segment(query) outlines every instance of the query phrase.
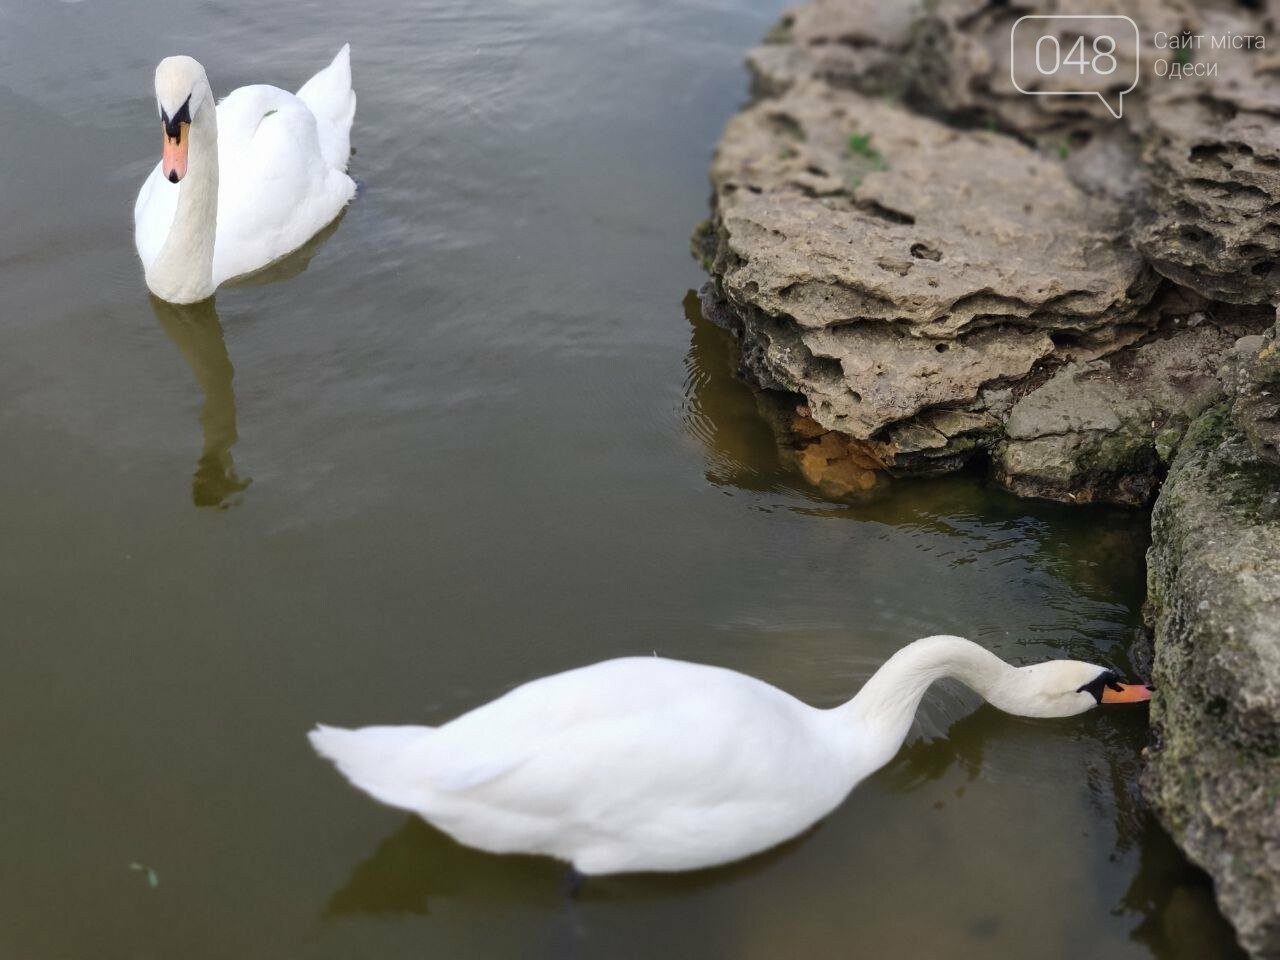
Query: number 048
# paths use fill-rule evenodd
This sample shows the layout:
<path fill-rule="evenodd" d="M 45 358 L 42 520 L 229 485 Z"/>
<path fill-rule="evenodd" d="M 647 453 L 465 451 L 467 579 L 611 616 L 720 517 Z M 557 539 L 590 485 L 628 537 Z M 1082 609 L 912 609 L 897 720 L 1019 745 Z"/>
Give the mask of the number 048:
<path fill-rule="evenodd" d="M 1066 58 L 1062 58 L 1061 48 L 1057 37 L 1050 35 L 1043 35 L 1038 40 L 1036 46 L 1036 68 L 1042 75 L 1054 75 L 1063 67 L 1078 67 L 1080 74 L 1084 74 L 1088 65 L 1097 75 L 1108 75 L 1115 71 L 1117 63 L 1114 53 L 1116 45 L 1114 38 L 1108 35 L 1102 35 L 1093 39 L 1092 44 L 1093 56 L 1091 60 L 1085 60 L 1085 37 L 1078 37 L 1068 52 Z M 1046 41 L 1053 46 L 1050 65 L 1046 66 Z"/>

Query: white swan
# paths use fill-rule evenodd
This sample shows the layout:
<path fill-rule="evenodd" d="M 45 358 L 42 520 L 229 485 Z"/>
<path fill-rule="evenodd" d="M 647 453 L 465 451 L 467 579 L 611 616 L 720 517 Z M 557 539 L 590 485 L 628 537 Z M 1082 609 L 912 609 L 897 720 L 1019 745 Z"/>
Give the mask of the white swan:
<path fill-rule="evenodd" d="M 938 678 L 955 677 L 1005 712 L 1034 718 L 1077 715 L 1102 702 L 1135 702 L 1151 698 L 1147 686 L 1121 683 L 1114 672 L 1084 662 L 1057 660 L 1016 668 L 969 640 L 938 635 L 916 641 L 896 653 L 841 707 L 818 710 L 759 680 L 722 668 L 646 656 L 612 660 L 532 681 L 440 727 L 391 726 L 348 730 L 319 726 L 309 735 L 312 745 L 360 789 L 386 804 L 414 812 L 461 842 L 491 852 L 544 854 L 569 861 L 580 874 L 687 870 L 723 864 L 764 850 L 797 835 L 833 810 L 858 782 L 888 762 L 900 750 L 924 691 Z"/>
<path fill-rule="evenodd" d="M 203 66 L 186 55 L 165 58 L 156 69 L 155 84 L 164 142 L 162 159 L 144 183 L 135 203 L 135 242 L 149 289 L 160 298 L 173 303 L 192 303 L 209 298 L 223 281 L 259 270 L 293 251 L 338 216 L 357 188 L 346 172 L 356 97 L 351 85 L 349 45 L 344 45 L 330 64 L 305 83 L 296 95 L 266 84 L 238 88 L 216 105 Z"/>

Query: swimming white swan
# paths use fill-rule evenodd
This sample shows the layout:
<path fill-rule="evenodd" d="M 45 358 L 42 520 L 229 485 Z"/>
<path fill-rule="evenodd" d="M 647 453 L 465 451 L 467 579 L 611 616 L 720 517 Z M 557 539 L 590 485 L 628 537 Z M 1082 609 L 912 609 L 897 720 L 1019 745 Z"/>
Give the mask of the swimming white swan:
<path fill-rule="evenodd" d="M 976 644 L 958 637 L 938 636 L 919 640 L 898 651 L 867 681 L 854 699 L 834 709 L 816 709 L 759 680 L 722 668 L 646 656 L 611 660 L 532 681 L 439 727 L 390 726 L 348 730 L 319 726 L 309 735 L 315 750 L 332 761 L 355 786 L 384 803 L 414 812 L 461 842 L 491 852 L 545 854 L 568 861 L 582 874 L 687 870 L 722 864 L 756 853 L 792 838 L 832 811 L 861 780 L 885 764 L 900 750 L 925 689 L 940 678 L 957 678 L 1004 712 L 1031 717 L 1068 717 L 1101 703 L 1147 701 L 1152 692 L 1099 666 L 1064 659 L 1015 668 Z"/>
<path fill-rule="evenodd" d="M 335 218 L 355 193 L 355 182 L 345 173 L 350 153 L 350 130 L 357 101 L 351 86 L 349 45 L 345 45 L 328 65 L 293 94 L 266 84 L 238 88 L 216 105 L 203 66 L 188 56 L 163 59 L 156 70 L 155 85 L 164 141 L 162 159 L 140 189 L 135 206 L 135 242 L 151 292 L 174 304 L 206 300 L 223 281 L 254 272 L 294 251 Z"/>

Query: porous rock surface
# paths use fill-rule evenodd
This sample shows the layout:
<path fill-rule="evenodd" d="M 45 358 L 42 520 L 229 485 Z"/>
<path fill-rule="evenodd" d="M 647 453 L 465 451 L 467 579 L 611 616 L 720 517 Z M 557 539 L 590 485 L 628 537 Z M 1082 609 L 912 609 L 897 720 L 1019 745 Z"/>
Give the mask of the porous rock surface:
<path fill-rule="evenodd" d="M 1224 394 L 1217 372 L 1218 359 L 1231 348 L 1234 337 L 1203 319 L 1195 328 L 1185 328 L 1101 360 L 1071 362 L 1057 369 L 1049 380 L 1017 401 L 1011 409 L 994 456 L 995 475 L 1018 494 L 1082 501 L 1096 499 L 1138 505 L 1149 502 L 1188 424 Z"/>
<path fill-rule="evenodd" d="M 1155 632 L 1154 684 L 1158 693 L 1151 706 L 1154 737 L 1146 779 L 1148 793 L 1161 818 L 1185 851 L 1214 877 L 1218 901 L 1254 957 L 1280 958 L 1280 712 L 1280 465 L 1263 459 L 1232 417 L 1229 402 L 1213 407 L 1195 422 L 1179 449 L 1152 515 L 1153 544 L 1148 555 L 1148 615 Z"/>
<path fill-rule="evenodd" d="M 1273 310 L 1280 293 L 1280 49 L 1157 49 L 1154 34 L 1261 35 L 1280 44 L 1265 5 L 1139 0 L 1118 4 L 1049 0 L 1032 8 L 974 0 L 880 3 L 863 0 L 817 0 L 788 12 L 748 59 L 755 101 L 728 123 L 712 164 L 712 216 L 695 231 L 694 251 L 712 277 L 701 293 L 704 313 L 737 337 L 743 369 L 779 431 L 780 445 L 808 481 L 830 495 L 851 495 L 879 487 L 884 476 L 941 474 L 974 462 L 987 463 L 994 479 L 1017 493 L 1074 502 L 1155 503 L 1148 612 L 1155 636 L 1156 729 L 1147 784 L 1154 809 L 1180 845 L 1213 876 L 1220 906 L 1254 957 L 1280 958 L 1280 673 L 1280 348 Z M 1130 15 L 1140 29 L 1142 78 L 1116 121 L 1096 97 L 1023 96 L 1010 83 L 1009 30 L 1018 17 L 1030 13 Z M 1177 80 L 1157 79 L 1149 67 L 1159 57 L 1217 68 Z M 1026 75 L 1019 84 L 1050 91 L 1061 79 Z M 1127 54 L 1122 51 L 1113 97 L 1126 84 Z"/>
<path fill-rule="evenodd" d="M 1229 396 L 1233 402 L 1232 415 L 1261 460 L 1280 465 L 1280 320 L 1272 328 L 1263 335 L 1243 337 L 1236 342 L 1233 357 L 1224 372 Z"/>
<path fill-rule="evenodd" d="M 1280 297 L 1280 227 L 1275 216 L 1280 195 L 1280 69 L 1275 50 L 1197 50 L 1188 53 L 1192 59 L 1218 68 L 1213 76 L 1151 84 L 1144 113 L 1141 153 L 1149 194 L 1146 213 L 1133 230 L 1137 246 L 1159 272 L 1214 299 L 1240 303 L 1275 303 Z M 1270 22 L 1243 13 L 1207 10 L 1195 17 L 1195 29 L 1213 35 L 1263 33 L 1280 46 Z"/>
<path fill-rule="evenodd" d="M 837 86 L 885 93 L 900 90 L 904 84 L 901 68 L 919 12 L 912 3 L 886 3 L 881 0 L 817 0 L 787 12 L 759 46 L 746 56 L 756 96 L 779 96 L 797 81 L 818 78 Z"/>
<path fill-rule="evenodd" d="M 1274 303 L 1280 293 L 1280 269 L 1272 268 L 1280 253 L 1280 233 L 1273 208 L 1280 199 L 1280 65 L 1275 48 L 1213 46 L 1213 38 L 1260 36 L 1280 44 L 1273 18 L 1247 4 L 1216 5 L 1168 0 L 1037 4 L 1036 14 L 1119 14 L 1131 17 L 1139 28 L 1143 74 L 1136 89 L 1126 95 L 1124 123 L 1115 123 L 1097 98 L 1022 95 L 1010 81 L 1010 29 L 1030 8 L 971 0 L 941 0 L 922 9 L 895 44 L 911 52 L 898 62 L 918 103 L 953 118 L 988 123 L 1041 147 L 1060 149 L 1070 175 L 1088 188 L 1130 199 L 1141 214 L 1133 225 L 1133 241 L 1160 273 L 1207 296 L 1235 303 Z M 1023 89 L 1052 90 L 1071 84 L 1068 70 L 1049 77 L 1037 75 L 1030 57 L 1015 70 Z M 1215 68 L 1174 80 L 1154 74 L 1155 61 L 1178 62 L 1187 67 Z M 1124 89 L 1133 70 L 1131 53 L 1120 47 L 1113 92 Z M 1154 42 L 1158 34 L 1206 38 L 1184 52 Z M 1062 50 L 1071 41 L 1057 28 Z"/>
<path fill-rule="evenodd" d="M 1120 212 L 1108 200 L 1088 196 L 1054 163 L 1011 138 L 983 131 L 960 131 L 876 99 L 808 80 L 753 106 L 731 120 L 711 168 L 717 215 L 696 240 L 716 283 L 716 293 L 742 328 L 745 359 L 759 385 L 802 395 L 817 423 L 863 442 L 927 409 L 972 405 L 983 387 L 1020 380 L 1042 359 L 1086 345 L 1099 354 L 1156 321 L 1148 305 L 1158 281 L 1139 256 L 1118 240 Z"/>

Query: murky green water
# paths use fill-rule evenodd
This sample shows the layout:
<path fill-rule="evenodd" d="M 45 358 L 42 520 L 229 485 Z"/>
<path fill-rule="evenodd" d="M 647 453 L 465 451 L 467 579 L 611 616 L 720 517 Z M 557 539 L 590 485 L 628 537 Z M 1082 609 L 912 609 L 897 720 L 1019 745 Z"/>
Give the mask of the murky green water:
<path fill-rule="evenodd" d="M 685 876 L 600 879 L 566 903 L 555 863 L 475 854 L 349 790 L 303 739 L 311 723 L 438 722 L 531 677 L 603 657 L 651 651 L 748 670 L 820 705 L 843 699 L 899 644 L 934 631 L 967 634 L 1016 662 L 1063 654 L 1125 667 L 1142 591 L 1143 518 L 1017 502 L 968 479 L 905 485 L 866 505 L 815 500 L 782 471 L 748 392 L 731 378 L 725 336 L 681 308 L 701 276 L 686 251 L 688 229 L 705 211 L 709 150 L 747 88 L 739 58 L 778 13 L 740 0 L 322 4 L 163 3 L 0 3 L 0 606 L 3 791 L 0 955 L 18 958 L 683 957 L 1219 957 L 1233 949 L 1204 886 L 1137 806 L 1135 782 L 1145 725 L 1139 709 L 1044 723 L 1004 717 L 955 688 L 930 695 L 909 748 L 817 829 L 779 850 L 735 867 Z M 216 92 L 259 79 L 296 87 L 350 39 L 360 100 L 353 140 L 363 194 L 299 276 L 218 294 L 215 309 L 181 311 L 150 302 L 132 251 L 131 203 L 158 147 L 149 77 L 160 56 L 185 51 L 204 61 Z"/>

